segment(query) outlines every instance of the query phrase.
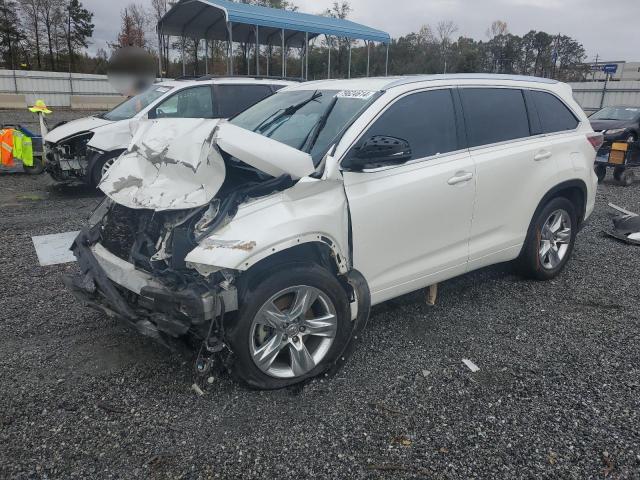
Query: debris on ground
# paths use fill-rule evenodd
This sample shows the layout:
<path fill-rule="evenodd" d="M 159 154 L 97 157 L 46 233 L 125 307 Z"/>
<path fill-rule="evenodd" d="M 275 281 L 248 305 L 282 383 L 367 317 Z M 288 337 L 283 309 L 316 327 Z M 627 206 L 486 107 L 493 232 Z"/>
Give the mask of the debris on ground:
<path fill-rule="evenodd" d="M 462 362 L 474 373 L 480 370 L 480 369 L 475 363 L 468 359 L 462 359 Z"/>
<path fill-rule="evenodd" d="M 622 214 L 612 218 L 614 229 L 603 231 L 609 236 L 633 245 L 640 245 L 640 216 L 637 214 L 609 202 L 609 206 Z"/>
<path fill-rule="evenodd" d="M 79 231 L 71 231 L 62 233 L 37 236 L 32 236 L 32 241 L 35 248 L 40 266 L 48 266 L 65 263 L 75 262 L 76 259 L 70 248 Z"/>

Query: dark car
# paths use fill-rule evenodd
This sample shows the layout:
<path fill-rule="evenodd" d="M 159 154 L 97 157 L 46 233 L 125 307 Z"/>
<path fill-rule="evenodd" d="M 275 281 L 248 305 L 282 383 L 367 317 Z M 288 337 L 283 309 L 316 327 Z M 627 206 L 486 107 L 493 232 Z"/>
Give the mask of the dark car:
<path fill-rule="evenodd" d="M 604 146 L 609 146 L 613 141 L 634 142 L 638 140 L 640 132 L 640 107 L 610 106 L 598 111 L 589 117 L 591 125 L 594 131 L 598 131 L 604 133 Z"/>

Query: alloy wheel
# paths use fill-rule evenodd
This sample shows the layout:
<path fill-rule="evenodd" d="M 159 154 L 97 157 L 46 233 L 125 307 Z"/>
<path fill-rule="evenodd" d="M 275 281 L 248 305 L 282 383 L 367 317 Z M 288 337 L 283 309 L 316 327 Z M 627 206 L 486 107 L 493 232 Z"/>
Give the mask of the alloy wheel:
<path fill-rule="evenodd" d="M 279 378 L 295 378 L 306 374 L 315 368 L 324 359 L 333 343 L 337 333 L 338 320 L 335 307 L 329 297 L 322 291 L 314 287 L 303 285 L 298 285 L 280 291 L 267 300 L 258 311 L 253 320 L 250 330 L 250 352 L 255 365 L 265 374 Z"/>
<path fill-rule="evenodd" d="M 103 179 L 105 176 L 107 172 L 115 162 L 117 158 L 115 156 L 114 158 L 110 158 L 106 160 L 102 166 L 101 171 L 101 177 L 99 178 Z"/>
<path fill-rule="evenodd" d="M 539 253 L 540 264 L 546 269 L 551 270 L 559 266 L 567 254 L 572 235 L 571 224 L 571 219 L 569 213 L 561 208 L 551 213 L 543 225 L 540 236 Z"/>

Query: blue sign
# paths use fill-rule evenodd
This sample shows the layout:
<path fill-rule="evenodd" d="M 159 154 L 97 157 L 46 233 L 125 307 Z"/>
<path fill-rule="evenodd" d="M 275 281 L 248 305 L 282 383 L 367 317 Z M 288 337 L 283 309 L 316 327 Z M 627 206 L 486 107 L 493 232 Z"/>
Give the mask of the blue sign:
<path fill-rule="evenodd" d="M 615 74 L 617 71 L 618 64 L 606 64 L 604 66 L 603 64 L 602 70 L 604 73 L 611 74 Z"/>

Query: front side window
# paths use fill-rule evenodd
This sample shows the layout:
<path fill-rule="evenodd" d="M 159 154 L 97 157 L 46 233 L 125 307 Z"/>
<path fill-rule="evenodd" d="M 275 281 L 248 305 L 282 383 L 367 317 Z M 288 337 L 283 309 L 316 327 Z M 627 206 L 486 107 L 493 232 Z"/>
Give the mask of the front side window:
<path fill-rule="evenodd" d="M 138 113 L 143 110 L 156 100 L 170 91 L 173 87 L 157 85 L 151 87 L 143 92 L 128 99 L 120 104 L 110 111 L 102 115 L 102 118 L 114 121 L 123 120 L 132 118 Z"/>
<path fill-rule="evenodd" d="M 358 149 L 361 143 L 378 136 L 392 137 L 408 142 L 411 152 L 411 158 L 406 158 L 405 161 L 422 158 L 454 151 L 458 149 L 455 112 L 451 91 L 447 89 L 421 92 L 408 95 L 396 101 L 380 116 L 361 138 L 359 144 L 354 147 L 354 152 Z"/>
<path fill-rule="evenodd" d="M 230 123 L 273 139 L 297 149 L 311 154 L 315 163 L 318 164 L 324 154 L 335 140 L 337 136 L 365 110 L 376 97 L 375 92 L 369 91 L 304 90 L 278 92 L 253 106 L 233 118 Z"/>
<path fill-rule="evenodd" d="M 563 102 L 553 95 L 549 93 L 540 91 L 531 91 L 530 94 L 535 104 L 538 115 L 541 125 L 542 133 L 550 133 L 570 130 L 574 130 L 578 126 L 578 121 L 571 111 L 565 106 Z"/>
<path fill-rule="evenodd" d="M 530 136 L 529 120 L 522 91 L 518 89 L 496 88 L 461 88 L 460 92 L 462 100 L 469 144 L 470 147 L 486 145 Z"/>
<path fill-rule="evenodd" d="M 162 102 L 154 108 L 152 117 L 159 118 L 214 118 L 212 90 L 210 85 L 201 86 L 186 88 L 176 93 Z"/>
<path fill-rule="evenodd" d="M 216 96 L 218 108 L 218 116 L 222 118 L 230 118 L 245 110 L 273 93 L 272 89 L 267 85 L 224 84 L 222 85 L 216 85 Z"/>

